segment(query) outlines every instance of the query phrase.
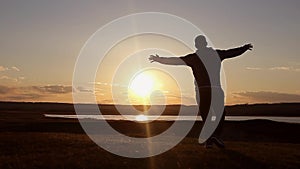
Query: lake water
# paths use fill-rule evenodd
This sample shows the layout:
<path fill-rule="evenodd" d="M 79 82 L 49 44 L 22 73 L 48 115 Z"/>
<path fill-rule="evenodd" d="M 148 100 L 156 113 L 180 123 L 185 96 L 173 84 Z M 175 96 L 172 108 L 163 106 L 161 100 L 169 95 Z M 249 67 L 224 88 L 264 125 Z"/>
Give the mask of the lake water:
<path fill-rule="evenodd" d="M 147 122 L 155 120 L 162 121 L 190 121 L 195 119 L 195 117 L 193 116 L 156 116 L 136 115 L 69 115 L 49 114 L 44 114 L 45 117 L 52 118 L 59 118 L 80 119 L 84 119 L 105 120 L 116 120 L 116 121 L 120 120 L 124 120 L 140 122 Z M 229 121 L 236 121 L 253 120 L 257 119 L 270 120 L 279 122 L 296 123 L 300 124 L 300 117 L 285 117 L 265 116 L 226 116 L 225 119 Z M 197 115 L 196 120 L 198 121 L 202 121 L 201 117 Z"/>

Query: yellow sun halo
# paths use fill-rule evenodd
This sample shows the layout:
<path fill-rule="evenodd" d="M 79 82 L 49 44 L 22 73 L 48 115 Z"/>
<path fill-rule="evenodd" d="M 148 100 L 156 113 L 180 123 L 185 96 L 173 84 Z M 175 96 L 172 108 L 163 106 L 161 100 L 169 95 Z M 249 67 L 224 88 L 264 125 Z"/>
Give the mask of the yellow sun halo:
<path fill-rule="evenodd" d="M 150 96 L 148 95 L 151 94 L 152 91 L 154 86 L 154 80 L 152 76 L 148 73 L 142 72 L 135 76 L 132 80 L 129 87 L 130 91 L 131 91 L 136 95 L 142 97 Z"/>

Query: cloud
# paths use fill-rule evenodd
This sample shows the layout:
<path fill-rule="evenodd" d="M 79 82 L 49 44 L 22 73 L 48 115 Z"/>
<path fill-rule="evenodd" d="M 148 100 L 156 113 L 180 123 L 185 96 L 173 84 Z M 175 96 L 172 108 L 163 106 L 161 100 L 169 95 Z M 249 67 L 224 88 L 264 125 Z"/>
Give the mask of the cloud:
<path fill-rule="evenodd" d="M 254 67 L 246 67 L 247 70 L 262 70 L 262 68 Z"/>
<path fill-rule="evenodd" d="M 0 86 L 0 94 L 6 94 L 12 92 L 14 89 L 13 88 L 1 85 Z"/>
<path fill-rule="evenodd" d="M 13 66 L 10 68 L 2 66 L 0 66 L 0 72 L 9 71 L 9 70 L 18 71 L 19 73 L 20 69 L 15 66 Z"/>
<path fill-rule="evenodd" d="M 19 101 L 22 100 L 20 101 L 29 100 L 33 100 L 42 99 L 40 98 L 44 97 L 44 95 L 38 94 L 29 93 L 27 94 L 23 94 L 13 95 L 7 96 L 7 99 L 10 100 L 15 100 Z"/>
<path fill-rule="evenodd" d="M 80 86 L 76 88 L 77 93 L 78 92 L 89 93 L 93 93 L 95 92 L 91 89 L 85 88 L 87 87 Z"/>
<path fill-rule="evenodd" d="M 5 66 L 0 66 L 0 72 L 7 71 L 8 69 L 9 68 L 3 67 Z"/>
<path fill-rule="evenodd" d="M 292 69 L 289 67 L 282 66 L 280 67 L 273 67 L 268 69 L 271 70 L 282 70 L 287 71 Z"/>
<path fill-rule="evenodd" d="M 13 67 L 12 65 L 11 70 L 18 71 L 19 73 L 20 69 L 14 66 Z"/>
<path fill-rule="evenodd" d="M 246 91 L 244 92 L 240 92 L 232 93 L 233 97 L 236 99 L 240 99 L 244 100 L 246 99 L 250 101 L 248 102 L 300 102 L 300 94 L 282 93 L 278 92 L 266 91 Z"/>
<path fill-rule="evenodd" d="M 102 85 L 106 86 L 111 84 L 108 83 L 100 82 L 89 82 L 89 84 Z"/>
<path fill-rule="evenodd" d="M 71 93 L 72 91 L 72 86 L 56 85 L 47 85 L 45 86 L 32 86 L 32 90 L 33 89 L 42 93 L 46 93 L 59 94 Z"/>
<path fill-rule="evenodd" d="M 300 68 L 295 68 L 291 66 L 280 66 L 276 67 L 272 67 L 268 69 L 272 71 L 277 71 L 275 70 L 280 71 L 292 71 L 299 72 L 300 70 Z"/>
<path fill-rule="evenodd" d="M 24 80 L 24 77 L 21 76 L 21 77 L 16 76 L 18 75 L 13 75 L 12 72 L 7 72 L 10 71 L 15 71 L 19 72 L 20 70 L 20 69 L 14 66 L 13 66 L 10 68 L 2 66 L 0 66 L 0 70 L 1 74 L 0 78 L 1 82 L 7 82 L 5 83 L 10 82 L 10 83 L 13 82 L 19 82 L 20 80 Z"/>
<path fill-rule="evenodd" d="M 15 78 L 14 78 L 4 75 L 0 77 L 0 80 L 5 80 L 17 82 L 19 80 Z"/>
<path fill-rule="evenodd" d="M 122 87 L 126 87 L 127 89 L 127 85 L 123 85 L 118 83 L 111 83 L 97 82 L 89 82 L 89 84 L 92 84 L 102 86 L 107 86 Z"/>
<path fill-rule="evenodd" d="M 21 76 L 16 78 L 5 75 L 1 76 L 0 75 L 0 80 L 8 82 L 19 82 L 25 79 L 25 77 Z"/>
<path fill-rule="evenodd" d="M 43 95 L 39 93 L 36 93 L 32 91 L 28 90 L 28 87 L 11 87 L 0 85 L 0 99 L 3 100 L 7 100 L 12 101 L 10 100 L 17 101 L 22 101 L 27 100 L 38 99 L 42 97 L 43 97 Z"/>
<path fill-rule="evenodd" d="M 298 68 L 291 66 L 277 66 L 268 68 L 263 69 L 265 68 L 255 67 L 246 67 L 246 70 L 258 71 L 261 70 L 278 71 L 284 71 L 299 72 L 300 70 L 300 68 Z"/>
<path fill-rule="evenodd" d="M 59 96 L 66 96 L 66 94 L 70 94 L 72 91 L 72 86 L 56 85 L 36 86 L 19 86 L 15 87 L 7 86 L 0 85 L 0 100 L 7 101 L 42 101 L 48 98 L 49 99 L 54 100 Z"/>

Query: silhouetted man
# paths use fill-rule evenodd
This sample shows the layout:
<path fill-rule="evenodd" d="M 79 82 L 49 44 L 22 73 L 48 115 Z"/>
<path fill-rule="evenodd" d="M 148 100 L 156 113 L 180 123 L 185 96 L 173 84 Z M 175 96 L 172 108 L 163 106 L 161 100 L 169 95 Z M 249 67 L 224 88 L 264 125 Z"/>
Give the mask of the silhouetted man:
<path fill-rule="evenodd" d="M 173 65 L 186 65 L 191 67 L 195 80 L 196 99 L 199 107 L 199 111 L 204 123 L 210 110 L 212 94 L 212 87 L 216 92 L 216 90 L 222 94 L 222 103 L 224 106 L 224 93 L 221 87 L 220 79 L 220 75 L 221 63 L 224 59 L 232 58 L 238 56 L 242 54 L 248 50 L 252 50 L 253 46 L 251 44 L 247 44 L 241 47 L 236 48 L 227 50 L 216 50 L 206 46 L 208 45 L 205 36 L 200 35 L 195 38 L 195 46 L 197 49 L 195 53 L 192 53 L 185 56 L 177 57 L 161 57 L 157 55 L 150 55 L 149 60 L 151 62 L 158 62 L 162 64 Z M 216 129 L 212 135 L 205 143 L 205 148 L 211 148 L 214 142 L 218 147 L 222 148 L 226 147 L 220 137 L 220 136 L 225 116 L 225 108 L 223 114 L 223 115 Z"/>

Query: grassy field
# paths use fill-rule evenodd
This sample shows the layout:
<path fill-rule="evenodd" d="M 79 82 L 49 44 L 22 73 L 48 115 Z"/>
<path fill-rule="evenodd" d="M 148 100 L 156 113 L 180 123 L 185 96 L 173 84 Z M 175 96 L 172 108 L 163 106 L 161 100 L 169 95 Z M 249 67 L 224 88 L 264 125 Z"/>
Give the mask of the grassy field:
<path fill-rule="evenodd" d="M 197 123 L 195 127 L 183 141 L 172 149 L 158 156 L 147 158 L 136 159 L 121 157 L 110 153 L 97 146 L 82 130 L 77 120 L 53 119 L 45 118 L 43 115 L 44 111 L 24 111 L 2 110 L 0 113 L 0 168 L 78 168 L 108 168 L 169 169 L 175 169 L 180 168 L 185 169 L 214 168 L 212 169 L 233 168 L 270 168 L 274 169 L 285 168 L 298 169 L 300 166 L 300 124 L 281 123 L 264 120 L 255 120 L 239 122 L 227 121 L 225 122 L 223 135 L 226 145 L 226 149 L 206 149 L 197 143 L 197 129 L 201 127 L 201 122 Z M 120 121 L 109 122 L 114 128 L 127 135 L 144 137 L 144 125 L 139 123 Z M 152 123 L 151 130 L 157 134 L 170 126 L 170 122 Z M 106 134 L 102 137 L 109 137 Z"/>
<path fill-rule="evenodd" d="M 299 168 L 300 164 L 299 160 L 300 154 L 299 152 L 300 144 L 286 143 L 254 142 L 226 141 L 227 148 L 223 150 L 217 149 L 205 149 L 203 146 L 196 144 L 194 138 L 187 138 L 174 148 L 163 154 L 151 158 L 135 159 L 126 158 L 114 155 L 100 148 L 91 141 L 85 134 L 59 133 L 23 132 L 19 133 L 9 132 L 4 132 L 0 134 L 1 143 L 0 168 L 174 168 L 265 168 Z"/>

